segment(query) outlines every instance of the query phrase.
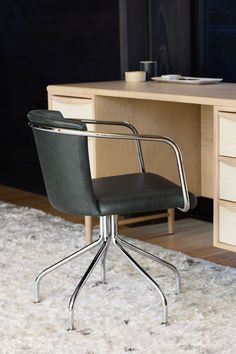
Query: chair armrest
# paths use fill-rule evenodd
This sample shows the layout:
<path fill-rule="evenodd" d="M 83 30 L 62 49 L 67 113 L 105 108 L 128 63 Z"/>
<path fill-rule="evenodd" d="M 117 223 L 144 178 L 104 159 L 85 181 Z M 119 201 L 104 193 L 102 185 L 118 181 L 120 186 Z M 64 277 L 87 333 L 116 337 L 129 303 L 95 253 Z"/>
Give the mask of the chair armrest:
<path fill-rule="evenodd" d="M 132 134 L 138 135 L 138 131 L 137 130 L 133 125 L 126 121 L 115 121 L 103 120 L 83 119 L 78 119 L 78 121 L 88 124 L 106 125 L 113 126 L 121 126 L 125 127 L 129 129 L 134 133 Z M 137 140 L 135 141 L 136 145 L 136 149 L 137 157 L 139 164 L 140 170 L 141 172 L 145 172 L 145 167 L 142 149 L 140 140 Z"/>
<path fill-rule="evenodd" d="M 142 141 L 159 142 L 168 144 L 173 150 L 175 154 L 177 165 L 180 182 L 181 187 L 183 196 L 184 204 L 183 208 L 177 208 L 183 212 L 187 212 L 190 208 L 190 202 L 185 172 L 183 162 L 182 155 L 180 149 L 176 143 L 171 139 L 167 137 L 158 135 L 136 135 L 120 134 L 116 134 L 96 133 L 88 132 L 86 133 L 91 133 L 93 137 L 98 138 L 102 138 L 128 140 Z"/>
<path fill-rule="evenodd" d="M 123 140 L 142 141 L 159 142 L 168 144 L 173 150 L 175 154 L 182 193 L 183 195 L 184 204 L 183 208 L 179 208 L 181 211 L 186 212 L 190 209 L 190 202 L 185 173 L 183 163 L 182 155 L 180 150 L 177 144 L 171 139 L 167 137 L 158 135 L 139 135 L 108 133 L 97 132 L 76 130 L 72 129 L 52 127 L 29 123 L 30 126 L 35 129 L 52 132 L 60 134 L 74 135 L 79 136 L 84 136 L 92 138 L 113 139 Z"/>

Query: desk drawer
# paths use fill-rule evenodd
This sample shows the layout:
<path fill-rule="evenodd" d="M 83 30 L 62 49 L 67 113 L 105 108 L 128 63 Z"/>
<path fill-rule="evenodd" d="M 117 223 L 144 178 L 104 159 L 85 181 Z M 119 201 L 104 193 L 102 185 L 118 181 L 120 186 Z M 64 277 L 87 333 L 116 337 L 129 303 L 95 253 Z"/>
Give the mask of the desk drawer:
<path fill-rule="evenodd" d="M 221 114 L 219 118 L 219 153 L 220 155 L 227 156 L 236 157 L 236 114 L 232 113 L 221 113 Z"/>
<path fill-rule="evenodd" d="M 221 199 L 225 199 L 227 200 L 236 202 L 236 158 L 219 157 L 219 196 Z"/>
<path fill-rule="evenodd" d="M 52 108 L 53 110 L 57 110 L 61 112 L 65 118 L 84 119 L 94 119 L 92 99 L 86 98 L 63 97 L 59 96 L 52 96 Z"/>
<path fill-rule="evenodd" d="M 219 241 L 223 243 L 231 245 L 236 246 L 236 203 L 227 202 L 223 201 L 219 201 Z"/>
<path fill-rule="evenodd" d="M 214 141 L 215 165 L 214 188 L 214 246 L 231 251 L 236 252 L 236 112 L 229 109 L 229 112 L 216 110 L 214 129 Z"/>

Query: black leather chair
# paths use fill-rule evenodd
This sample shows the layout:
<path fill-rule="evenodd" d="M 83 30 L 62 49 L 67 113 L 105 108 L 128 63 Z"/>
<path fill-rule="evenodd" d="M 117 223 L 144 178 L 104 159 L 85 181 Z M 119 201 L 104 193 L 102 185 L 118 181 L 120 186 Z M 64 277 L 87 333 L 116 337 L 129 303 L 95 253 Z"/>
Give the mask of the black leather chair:
<path fill-rule="evenodd" d="M 156 211 L 171 208 L 177 208 L 186 211 L 196 206 L 196 198 L 187 189 L 181 154 L 177 145 L 170 138 L 159 136 L 138 135 L 134 127 L 125 122 L 104 122 L 92 121 L 97 124 L 125 125 L 132 130 L 132 134 L 97 133 L 87 131 L 86 123 L 92 122 L 87 120 L 78 120 L 64 119 L 59 111 L 35 110 L 28 113 L 29 124 L 33 129 L 34 136 L 47 192 L 50 203 L 57 209 L 69 213 L 96 216 L 100 216 L 100 237 L 94 242 L 42 271 L 35 280 L 35 302 L 39 302 L 39 287 L 41 279 L 50 272 L 87 251 L 99 245 L 99 250 L 72 294 L 69 304 L 69 328 L 74 330 L 74 307 L 77 296 L 99 260 L 101 260 L 102 268 L 102 281 L 105 282 L 105 268 L 106 254 L 111 240 L 131 263 L 155 288 L 161 299 L 162 305 L 163 323 L 168 324 L 168 310 L 167 301 L 163 291 L 156 282 L 137 262 L 127 251 L 128 248 L 169 268 L 176 275 L 176 292 L 179 293 L 181 289 L 181 277 L 175 266 L 131 244 L 119 237 L 117 227 L 117 215 Z M 141 172 L 116 176 L 91 179 L 88 152 L 88 137 L 108 139 L 122 139 L 131 140 L 136 143 Z M 173 148 L 176 158 L 180 181 L 180 186 L 157 174 L 145 172 L 140 141 L 149 141 L 168 144 Z"/>

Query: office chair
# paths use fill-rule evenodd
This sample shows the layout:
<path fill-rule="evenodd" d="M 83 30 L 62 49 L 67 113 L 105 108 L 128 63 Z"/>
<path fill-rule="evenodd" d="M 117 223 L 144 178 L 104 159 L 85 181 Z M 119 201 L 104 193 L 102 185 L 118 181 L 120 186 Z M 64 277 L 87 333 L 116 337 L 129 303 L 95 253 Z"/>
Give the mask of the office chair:
<path fill-rule="evenodd" d="M 171 139 L 162 136 L 146 135 L 139 135 L 134 127 L 125 122 L 96 121 L 96 124 L 115 124 L 127 126 L 132 130 L 132 134 L 99 133 L 87 131 L 86 123 L 92 123 L 88 120 L 77 120 L 65 119 L 59 111 L 33 110 L 28 113 L 29 124 L 33 129 L 34 136 L 47 193 L 50 202 L 54 208 L 64 212 L 76 214 L 96 216 L 100 216 L 100 235 L 97 240 L 42 271 L 35 280 L 34 292 L 35 302 L 40 302 L 39 290 L 40 282 L 45 275 L 95 247 L 100 246 L 98 251 L 70 298 L 68 315 L 69 329 L 74 329 L 74 312 L 75 302 L 83 286 L 89 277 L 97 263 L 101 260 L 102 276 L 102 282 L 106 282 L 106 274 L 105 270 L 106 254 L 111 240 L 128 260 L 154 287 L 160 297 L 162 305 L 162 324 L 168 324 L 168 308 L 166 296 L 161 288 L 157 283 L 139 264 L 128 252 L 127 249 L 134 251 L 159 263 L 168 268 L 176 275 L 176 294 L 181 292 L 181 276 L 175 266 L 135 246 L 121 238 L 118 233 L 117 222 L 117 215 L 161 210 L 171 208 L 177 208 L 185 212 L 196 206 L 196 199 L 194 195 L 188 192 L 180 149 Z M 108 177 L 91 179 L 88 151 L 88 137 L 99 139 L 120 139 L 131 140 L 135 143 L 141 172 Z M 168 144 L 173 150 L 176 157 L 177 165 L 180 181 L 180 186 L 157 174 L 145 172 L 144 163 L 140 141 L 147 141 Z"/>

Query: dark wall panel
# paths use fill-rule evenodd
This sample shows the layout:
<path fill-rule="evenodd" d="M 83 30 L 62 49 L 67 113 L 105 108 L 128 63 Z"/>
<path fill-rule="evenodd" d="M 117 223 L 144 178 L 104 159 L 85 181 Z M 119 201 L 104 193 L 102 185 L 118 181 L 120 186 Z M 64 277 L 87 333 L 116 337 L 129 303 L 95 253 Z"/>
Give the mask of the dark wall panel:
<path fill-rule="evenodd" d="M 124 78 L 125 71 L 139 70 L 139 62 L 143 60 L 150 60 L 149 51 L 149 47 L 148 4 L 148 0 L 119 0 L 120 7 L 120 34 L 121 68 L 122 78 Z"/>
<path fill-rule="evenodd" d="M 224 78 L 224 81 L 231 82 L 236 82 L 236 2 L 233 0 L 208 0 L 204 2 L 205 8 L 205 61 L 204 74 L 209 77 L 220 77 Z"/>
<path fill-rule="evenodd" d="M 32 133 L 27 126 L 26 113 L 32 108 L 47 108 L 46 86 L 49 84 L 75 82 L 111 80 L 120 78 L 119 22 L 119 5 L 117 0 L 88 0 L 84 1 L 72 0 L 22 0 L 1 0 L 0 5 L 0 61 L 1 83 L 1 101 L 0 110 L 3 126 L 0 132 L 0 141 L 1 145 L 0 154 L 0 183 L 11 185 L 35 191 L 43 191 L 43 186 L 32 137 Z"/>
<path fill-rule="evenodd" d="M 193 23 L 192 18 L 193 2 L 189 0 L 149 0 L 149 15 L 150 51 L 150 56 L 153 60 L 157 60 L 159 52 L 159 48 L 163 48 L 164 51 L 158 63 L 159 74 L 174 73 L 172 74 L 192 75 L 192 60 L 193 50 L 192 31 Z"/>

